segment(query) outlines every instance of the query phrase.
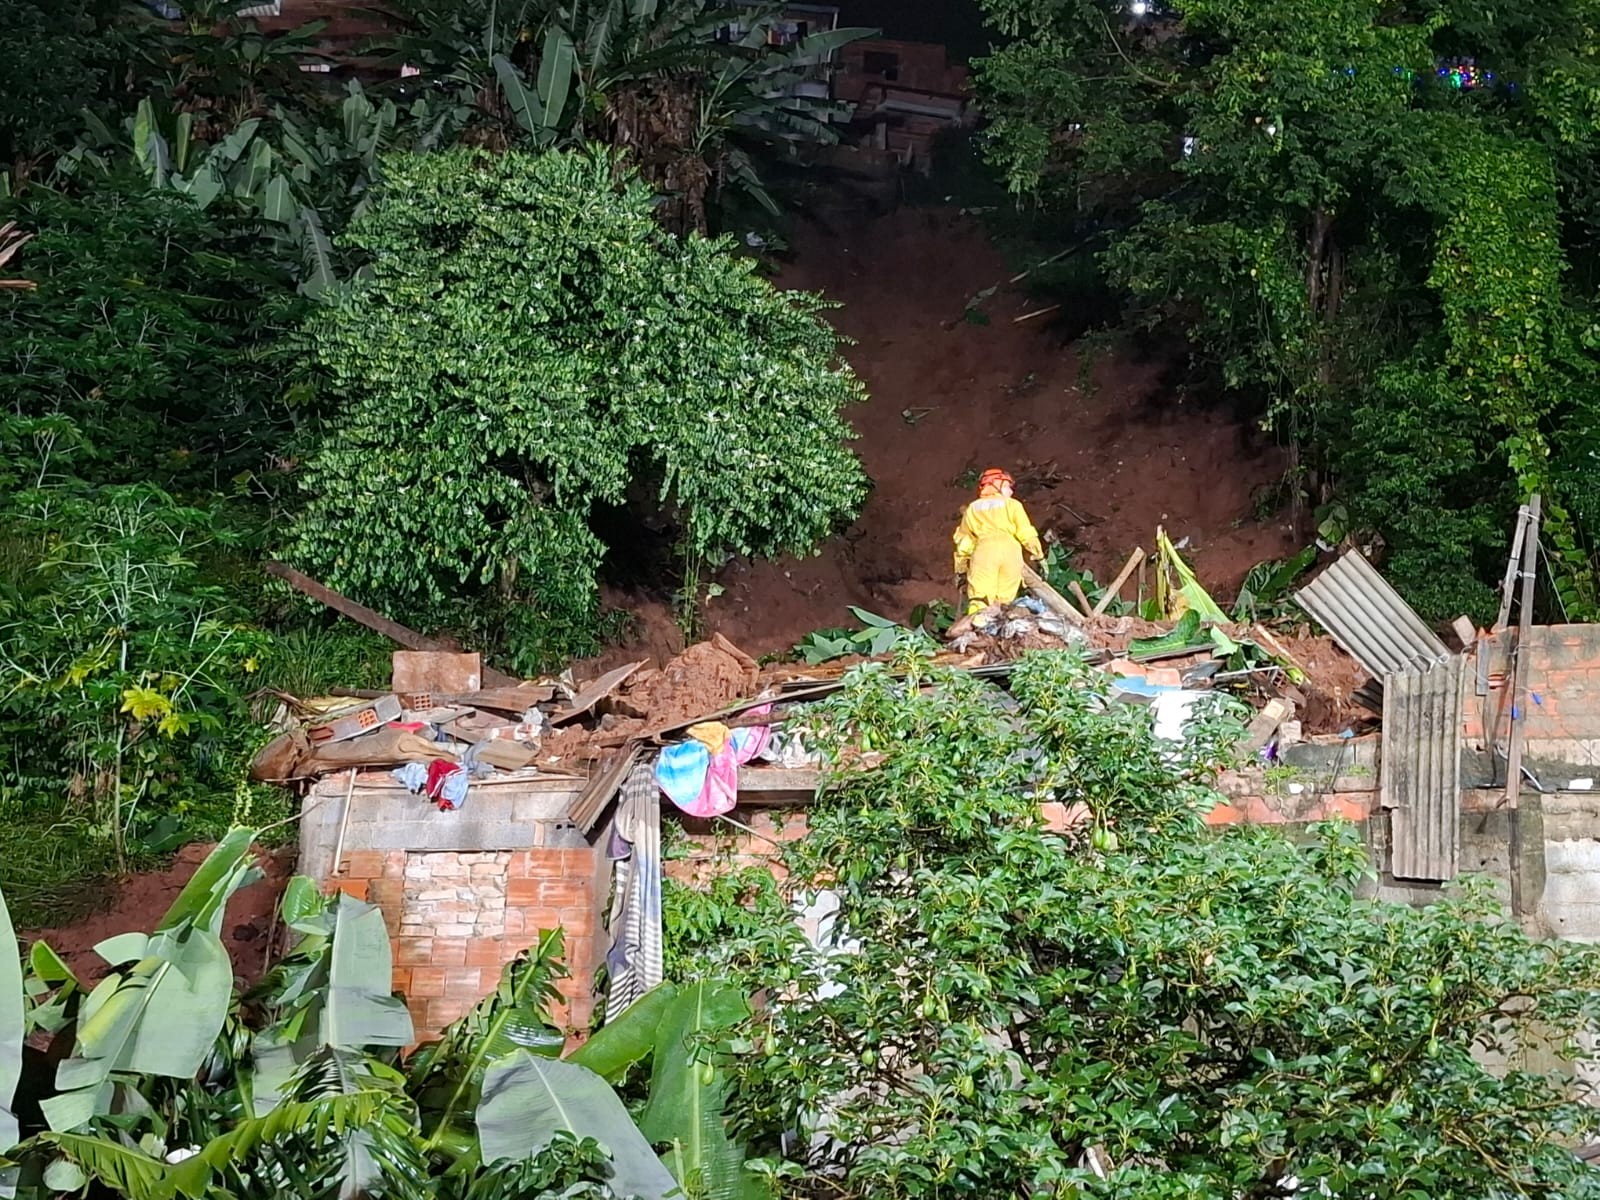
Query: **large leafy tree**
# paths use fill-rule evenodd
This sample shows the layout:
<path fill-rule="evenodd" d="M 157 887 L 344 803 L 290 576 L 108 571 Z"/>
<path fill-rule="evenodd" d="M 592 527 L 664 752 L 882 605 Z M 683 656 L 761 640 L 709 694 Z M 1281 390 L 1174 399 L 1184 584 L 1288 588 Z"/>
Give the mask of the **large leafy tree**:
<path fill-rule="evenodd" d="M 820 951 L 780 924 L 722 945 L 712 969 L 768 989 L 729 1109 L 745 1129 L 782 1147 L 793 1196 L 901 1198 L 1033 1195 L 1232 1200 L 1305 1194 L 1356 1200 L 1473 1200 L 1600 1193 L 1600 1179 L 1571 1152 L 1600 1122 L 1566 1079 L 1523 1068 L 1520 1052 L 1594 1030 L 1600 1015 L 1600 958 L 1590 946 L 1533 943 L 1475 886 L 1423 910 L 1360 899 L 1367 851 L 1349 830 L 1326 830 L 1304 850 L 1270 827 L 1208 833 L 1199 815 L 1219 799 L 1205 783 L 1232 721 L 1222 711 L 1205 716 L 1184 749 L 1154 740 L 1148 710 L 1106 702 L 1102 677 L 1069 652 L 1031 654 L 1017 665 L 1006 704 L 984 682 L 915 661 L 861 668 L 816 728 L 834 760 L 879 764 L 842 773 L 810 809 L 808 837 L 785 848 L 791 888 L 835 893 L 840 904 L 829 943 Z M 1040 801 L 1085 806 L 1087 820 L 1061 835 L 1042 826 Z M 1484 1052 L 1507 1055 L 1490 1071 Z"/>
<path fill-rule="evenodd" d="M 506 620 L 514 658 L 524 665 L 587 645 L 594 626 L 597 566 L 605 548 L 589 524 L 597 505 L 637 504 L 669 521 L 690 565 L 724 554 L 806 551 L 857 510 L 866 486 L 841 409 L 862 395 L 814 296 L 777 290 L 722 242 L 666 235 L 652 220 L 650 191 L 634 182 L 614 183 L 615 162 L 568 152 L 531 156 L 462 150 L 431 156 L 389 159 L 384 194 L 352 227 L 347 240 L 371 259 L 370 272 L 334 298 L 306 328 L 306 345 L 333 410 L 304 466 L 307 501 L 289 536 L 291 556 L 332 583 L 411 620 Z"/>
<path fill-rule="evenodd" d="M 1586 0 L 1517 8 L 1442 1 L 1237 4 L 1199 0 L 1144 6 L 984 0 L 990 19 L 1013 40 L 981 64 L 981 86 L 992 124 L 991 155 L 1017 190 L 1111 228 L 1104 260 L 1140 320 L 1177 323 L 1192 335 L 1196 361 L 1223 384 L 1255 396 L 1303 459 L 1293 485 L 1315 503 L 1338 495 L 1389 543 L 1394 577 L 1429 611 L 1481 610 L 1518 494 L 1545 492 L 1567 603 L 1591 609 L 1595 599 L 1587 553 L 1600 511 L 1573 458 L 1591 451 L 1596 412 L 1587 291 L 1594 270 L 1594 7 Z"/>

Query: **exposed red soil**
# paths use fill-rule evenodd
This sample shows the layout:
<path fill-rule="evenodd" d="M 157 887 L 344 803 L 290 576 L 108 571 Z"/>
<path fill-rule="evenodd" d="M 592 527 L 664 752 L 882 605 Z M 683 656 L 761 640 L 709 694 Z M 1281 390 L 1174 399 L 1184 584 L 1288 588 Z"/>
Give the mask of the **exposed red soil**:
<path fill-rule="evenodd" d="M 114 884 L 112 907 L 68 926 L 22 931 L 20 937 L 25 944 L 43 939 L 67 962 L 82 983 L 91 986 L 106 975 L 108 968 L 92 947 L 111 936 L 132 931 L 148 932 L 153 929 L 213 847 L 199 844 L 184 848 L 164 870 L 130 875 Z M 265 877 L 240 890 L 229 903 L 221 937 L 229 953 L 240 988 L 252 986 L 262 975 L 268 959 L 268 943 L 279 898 L 292 870 L 293 852 L 258 853 L 258 864 Z"/>
<path fill-rule="evenodd" d="M 989 325 L 963 320 L 967 298 L 1009 277 L 1009 268 L 975 221 L 943 210 L 905 209 L 833 234 L 811 226 L 797 236 L 795 264 L 782 273 L 782 285 L 819 291 L 841 305 L 829 318 L 853 341 L 845 355 L 869 388 L 870 400 L 850 415 L 862 438 L 855 444 L 874 485 L 861 519 L 813 557 L 766 562 L 735 560 L 718 577 L 725 591 L 704 607 L 705 624 L 756 655 L 783 650 L 817 627 L 851 624 L 850 603 L 902 621 L 920 602 L 957 597 L 951 570 L 951 532 L 972 492 L 965 475 L 995 464 L 1018 476 L 1017 494 L 1042 532 L 1068 545 L 1102 580 L 1114 574 L 1135 545 L 1150 549 L 1157 524 L 1190 543 L 1184 554 L 1201 580 L 1227 602 L 1252 564 L 1294 551 L 1286 525 L 1253 520 L 1252 493 L 1282 476 L 1284 460 L 1256 431 L 1162 389 L 1163 365 L 1104 355 L 1084 390 L 1079 351 L 1051 331 L 1047 318 L 1016 324 L 1031 302 L 1020 292 L 1003 290 L 988 301 Z M 635 612 L 636 636 L 607 663 L 681 647 L 668 607 L 656 601 L 614 594 L 607 600 Z"/>

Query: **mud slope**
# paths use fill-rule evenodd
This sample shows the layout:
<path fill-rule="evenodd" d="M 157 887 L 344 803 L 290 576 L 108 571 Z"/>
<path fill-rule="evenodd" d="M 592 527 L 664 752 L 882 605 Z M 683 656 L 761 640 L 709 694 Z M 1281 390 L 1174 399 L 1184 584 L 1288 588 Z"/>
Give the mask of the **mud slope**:
<path fill-rule="evenodd" d="M 989 301 L 990 325 L 961 319 L 967 297 L 1007 277 L 1007 268 L 975 222 L 952 213 L 906 209 L 844 232 L 804 231 L 783 285 L 820 291 L 839 304 L 832 319 L 856 343 L 846 354 L 871 391 L 871 399 L 851 415 L 862 439 L 855 445 L 876 485 L 860 521 L 813 558 L 768 563 L 732 562 L 719 577 L 726 592 L 707 605 L 708 624 L 756 654 L 783 648 L 818 626 L 849 623 L 848 603 L 902 619 L 919 602 L 953 595 L 949 535 L 970 492 L 963 475 L 993 465 L 1008 467 L 1019 479 L 1018 493 L 1040 528 L 1079 550 L 1079 558 L 1104 579 L 1136 544 L 1149 548 L 1156 524 L 1191 542 L 1190 558 L 1202 580 L 1228 598 L 1253 562 L 1292 550 L 1283 524 L 1259 525 L 1252 517 L 1252 490 L 1281 476 L 1283 461 L 1253 430 L 1175 399 L 1160 385 L 1161 364 L 1137 364 L 1102 355 L 1085 390 L 1079 355 L 1050 330 L 1047 318 L 1014 324 L 1030 305 L 1020 293 L 1003 292 Z M 650 644 L 662 640 L 658 610 L 643 614 Z"/>

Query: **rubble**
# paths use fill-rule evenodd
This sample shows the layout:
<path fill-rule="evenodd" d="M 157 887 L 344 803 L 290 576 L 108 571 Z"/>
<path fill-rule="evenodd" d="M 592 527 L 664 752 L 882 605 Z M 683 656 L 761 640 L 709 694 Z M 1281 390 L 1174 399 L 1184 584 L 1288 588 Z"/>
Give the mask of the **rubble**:
<path fill-rule="evenodd" d="M 334 772 L 393 769 L 446 808 L 469 804 L 472 781 L 554 777 L 586 781 L 568 816 L 583 830 L 597 823 L 630 773 L 661 761 L 661 748 L 673 748 L 670 786 L 685 797 L 702 777 L 719 810 L 729 805 L 742 764 L 763 763 L 794 771 L 816 766 L 792 719 L 798 707 L 837 691 L 846 672 L 862 662 L 889 660 L 891 654 L 853 655 L 814 665 L 791 662 L 762 664 L 718 633 L 657 667 L 631 662 L 585 682 L 570 677 L 521 682 L 484 671 L 477 656 L 434 646 L 395 653 L 395 690 L 306 699 L 283 697 L 282 732 L 255 758 L 251 777 L 292 786 Z M 1112 697 L 1153 707 L 1158 725 L 1173 737 L 1202 691 L 1224 689 L 1258 710 L 1244 749 L 1267 760 L 1279 745 L 1353 726 L 1361 718 L 1356 697 L 1367 676 L 1326 637 L 1295 637 L 1228 621 L 1186 573 L 1174 547 L 1164 543 L 1162 553 L 1181 582 L 1169 590 L 1174 619 L 1162 622 L 1108 614 L 1081 595 L 1076 609 L 1052 589 L 954 622 L 935 664 L 1001 676 L 1026 651 L 1074 647 L 1113 678 Z"/>

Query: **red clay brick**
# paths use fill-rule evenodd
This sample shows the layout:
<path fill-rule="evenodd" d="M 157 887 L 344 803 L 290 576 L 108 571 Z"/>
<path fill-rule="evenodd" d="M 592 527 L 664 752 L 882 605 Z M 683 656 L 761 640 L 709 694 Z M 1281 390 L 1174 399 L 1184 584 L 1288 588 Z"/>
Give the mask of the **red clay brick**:
<path fill-rule="evenodd" d="M 520 878 L 514 876 L 508 880 L 506 897 L 508 906 L 538 904 L 543 898 L 543 880 L 535 878 Z"/>
<path fill-rule="evenodd" d="M 521 940 L 527 944 L 533 944 L 537 939 L 537 933 L 550 931 L 563 925 L 563 913 L 549 908 L 525 906 L 520 909 L 522 927 Z M 508 905 L 507 915 L 509 931 L 509 919 L 518 909 Z"/>
<path fill-rule="evenodd" d="M 1205 823 L 1209 825 L 1223 825 L 1239 823 L 1245 821 L 1245 814 L 1239 809 L 1227 803 L 1220 803 L 1203 816 Z"/>
<path fill-rule="evenodd" d="M 408 996 L 411 991 L 412 979 L 412 972 L 410 968 L 398 967 L 393 970 L 391 986 L 393 992 Z"/>
<path fill-rule="evenodd" d="M 372 879 L 381 876 L 384 864 L 382 852 L 371 850 L 354 850 L 347 853 L 344 860 L 344 875 L 349 878 Z"/>
<path fill-rule="evenodd" d="M 480 997 L 481 975 L 479 966 L 445 968 L 445 983 L 446 995 L 453 998 L 459 996 L 469 996 L 474 1001 Z"/>
<path fill-rule="evenodd" d="M 446 968 L 438 967 L 417 967 L 412 969 L 411 986 L 408 994 L 421 1000 L 444 996 L 446 992 Z"/>
<path fill-rule="evenodd" d="M 470 967 L 498 967 L 504 960 L 502 956 L 503 938 L 478 938 L 469 942 L 466 948 L 464 964 Z"/>
<path fill-rule="evenodd" d="M 540 898 L 544 904 L 558 906 L 588 906 L 592 901 L 594 890 L 591 881 L 585 878 L 569 878 L 539 880 L 541 891 Z"/>
<path fill-rule="evenodd" d="M 395 963 L 399 966 L 409 967 L 434 965 L 433 959 L 434 939 L 429 937 L 401 936 L 395 940 Z"/>
<path fill-rule="evenodd" d="M 366 901 L 368 892 L 368 879 L 334 879 L 328 881 L 326 888 L 328 894 L 339 892 L 346 894 L 357 900 Z"/>
<path fill-rule="evenodd" d="M 468 939 L 451 937 L 437 937 L 433 939 L 431 964 L 436 967 L 460 967 L 465 965 L 465 957 Z"/>
<path fill-rule="evenodd" d="M 406 865 L 408 856 L 406 851 L 401 850 L 384 852 L 384 874 L 388 876 L 403 877 L 404 870 Z"/>
<path fill-rule="evenodd" d="M 1325 804 L 1326 818 L 1341 818 L 1354 822 L 1365 822 L 1370 814 L 1369 802 L 1343 796 L 1335 796 Z"/>

